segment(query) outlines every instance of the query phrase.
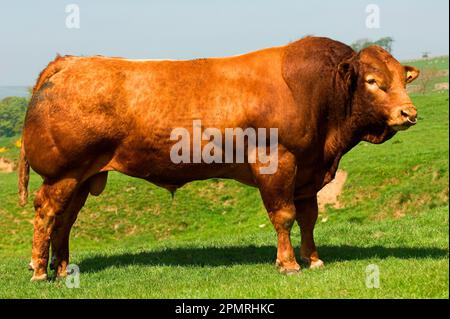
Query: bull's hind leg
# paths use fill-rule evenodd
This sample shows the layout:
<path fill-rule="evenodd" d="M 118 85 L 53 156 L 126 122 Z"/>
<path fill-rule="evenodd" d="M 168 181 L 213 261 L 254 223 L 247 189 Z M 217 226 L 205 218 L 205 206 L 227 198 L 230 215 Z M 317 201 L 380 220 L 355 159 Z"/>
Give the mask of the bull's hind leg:
<path fill-rule="evenodd" d="M 259 167 L 254 167 L 253 171 L 265 206 L 269 214 L 270 219 L 277 233 L 278 240 L 277 257 L 276 264 L 280 273 L 290 274 L 299 272 L 300 267 L 296 260 L 294 250 L 291 243 L 290 235 L 291 229 L 295 221 L 296 213 L 293 198 L 296 168 L 295 159 L 292 154 L 287 152 L 280 153 L 278 169 L 274 174 L 259 174 Z"/>
<path fill-rule="evenodd" d="M 51 236 L 51 243 L 52 257 L 50 265 L 50 268 L 55 270 L 57 277 L 63 277 L 67 275 L 66 269 L 69 262 L 69 238 L 71 229 L 77 217 L 80 210 L 81 210 L 85 203 L 89 193 L 89 184 L 84 182 L 73 195 L 68 206 L 67 207 L 64 212 L 56 217 L 55 226 Z"/>
<path fill-rule="evenodd" d="M 75 192 L 69 204 L 64 212 L 57 217 L 55 227 L 51 236 L 52 258 L 50 268 L 56 270 L 57 277 L 64 277 L 67 273 L 67 266 L 69 263 L 69 242 L 70 232 L 79 212 L 84 205 L 89 194 L 90 193 L 95 196 L 100 195 L 106 186 L 108 172 L 102 172 L 91 177 L 81 185 Z"/>
<path fill-rule="evenodd" d="M 324 266 L 323 262 L 319 258 L 315 244 L 313 234 L 314 228 L 318 215 L 317 197 L 316 196 L 309 198 L 295 201 L 296 213 L 297 213 L 296 218 L 301 230 L 301 242 L 300 255 L 303 261 L 307 263 L 311 269 L 314 268 L 318 268 Z"/>
<path fill-rule="evenodd" d="M 76 189 L 78 183 L 75 178 L 65 178 L 57 181 L 52 181 L 46 180 L 39 190 L 34 202 L 35 209 L 34 230 L 31 265 L 34 271 L 32 280 L 45 280 L 47 277 L 47 269 L 49 254 L 50 238 L 54 228 L 56 219 L 66 208 Z"/>

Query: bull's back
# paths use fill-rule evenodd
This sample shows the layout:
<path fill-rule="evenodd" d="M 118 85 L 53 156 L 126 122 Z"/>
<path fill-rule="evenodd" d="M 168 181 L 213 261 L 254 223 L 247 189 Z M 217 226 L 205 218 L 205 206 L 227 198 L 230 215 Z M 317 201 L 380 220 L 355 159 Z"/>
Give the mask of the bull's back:
<path fill-rule="evenodd" d="M 142 168 L 143 159 L 150 168 L 157 161 L 169 161 L 170 132 L 176 127 L 183 127 L 190 130 L 194 119 L 200 119 L 203 126 L 224 129 L 228 127 L 244 127 L 258 124 L 249 122 L 261 108 L 261 103 L 268 103 L 267 94 L 274 91 L 273 87 L 280 68 L 267 68 L 268 60 L 272 61 L 272 65 L 279 63 L 280 53 L 276 49 L 265 53 L 225 59 L 201 59 L 190 61 L 138 61 L 116 58 L 94 57 L 67 57 L 59 58 L 50 64 L 48 70 L 43 72 L 35 88 L 26 119 L 24 131 L 24 141 L 27 157 L 32 167 L 39 173 L 46 176 L 58 175 L 62 170 L 89 162 L 107 169 L 127 170 L 127 166 L 135 165 Z M 131 163 L 130 158 L 143 158 L 139 163 Z"/>

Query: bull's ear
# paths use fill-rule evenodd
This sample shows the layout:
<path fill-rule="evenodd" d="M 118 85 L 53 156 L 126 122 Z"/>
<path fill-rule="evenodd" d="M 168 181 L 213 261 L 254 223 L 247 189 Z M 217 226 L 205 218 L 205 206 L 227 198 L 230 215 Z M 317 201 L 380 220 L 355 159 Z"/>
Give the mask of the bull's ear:
<path fill-rule="evenodd" d="M 420 74 L 420 70 L 414 67 L 410 66 L 404 66 L 405 71 L 406 75 L 406 83 L 410 83 L 416 79 L 419 75 Z"/>
<path fill-rule="evenodd" d="M 338 71 L 345 84 L 346 84 L 348 88 L 352 88 L 356 85 L 356 81 L 357 75 L 355 64 L 351 61 L 343 61 L 345 62 L 341 62 L 338 66 Z"/>

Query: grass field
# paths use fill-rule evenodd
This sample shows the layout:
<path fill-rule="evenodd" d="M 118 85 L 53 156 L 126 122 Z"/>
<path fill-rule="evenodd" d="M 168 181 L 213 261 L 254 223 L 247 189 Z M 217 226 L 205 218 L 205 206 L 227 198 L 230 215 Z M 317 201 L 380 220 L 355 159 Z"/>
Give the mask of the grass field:
<path fill-rule="evenodd" d="M 449 110 L 447 93 L 431 93 L 413 98 L 420 114 L 419 124 L 382 145 L 360 144 L 344 158 L 341 167 L 348 171 L 349 176 L 341 198 L 344 208 L 336 209 L 330 207 L 320 216 L 316 230 L 316 243 L 326 267 L 318 270 L 303 269 L 300 275 L 286 276 L 278 274 L 275 267 L 276 237 L 262 204 L 257 190 L 232 181 L 216 180 L 193 183 L 179 190 L 173 200 L 168 192 L 143 181 L 111 173 L 106 191 L 98 198 L 90 197 L 71 234 L 71 262 L 77 264 L 81 272 L 79 289 L 68 289 L 64 281 L 33 283 L 29 282 L 31 275 L 26 268 L 30 256 L 33 212 L 31 203 L 24 208 L 17 207 L 17 173 L 0 174 L 0 298 L 130 298 L 445 298 L 449 298 L 449 209 L 448 202 Z M 366 288 L 366 267 L 372 263 L 379 267 L 380 288 Z M 30 190 L 36 190 L 40 182 L 39 176 L 32 174 Z M 299 231 L 296 225 L 293 230 L 293 242 L 299 243 Z M 14 144 L 14 139 L 1 139 L 0 146 Z M 8 154 L 15 157 L 18 153 L 13 149 Z"/>

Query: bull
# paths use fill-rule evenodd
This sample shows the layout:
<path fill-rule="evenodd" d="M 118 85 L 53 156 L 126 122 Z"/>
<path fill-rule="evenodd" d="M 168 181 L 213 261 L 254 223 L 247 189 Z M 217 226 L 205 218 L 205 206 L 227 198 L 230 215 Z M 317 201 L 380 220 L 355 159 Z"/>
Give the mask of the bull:
<path fill-rule="evenodd" d="M 307 37 L 283 46 L 270 48 L 233 57 L 200 59 L 185 61 L 159 60 L 134 60 L 96 56 L 87 57 L 59 56 L 42 71 L 34 87 L 24 124 L 19 165 L 19 195 L 22 206 L 26 201 L 30 167 L 44 179 L 34 199 L 35 217 L 30 268 L 34 271 L 32 280 L 46 280 L 50 246 L 52 253 L 51 268 L 56 269 L 56 276 L 66 276 L 69 259 L 69 232 L 89 194 L 99 195 L 106 186 L 108 171 L 116 171 L 151 182 L 172 192 L 190 181 L 214 178 L 228 178 L 257 187 L 278 237 L 276 264 L 281 273 L 295 273 L 300 271 L 289 234 L 295 221 L 299 224 L 301 235 L 300 257 L 312 268 L 324 266 L 315 246 L 313 232 L 318 214 L 317 192 L 333 179 L 342 156 L 361 141 L 379 144 L 417 123 L 417 112 L 406 91 L 406 85 L 418 77 L 420 71 L 410 66 L 403 66 L 382 47 L 372 46 L 357 52 L 345 44 L 323 37 Z M 201 121 L 201 126 L 217 128 L 222 133 L 228 128 L 277 128 L 278 140 L 276 151 L 277 169 L 270 174 L 261 174 L 262 161 L 224 162 L 174 162 L 169 155 L 175 141 L 170 138 L 174 128 L 183 127 L 192 133 L 194 120 Z"/>

